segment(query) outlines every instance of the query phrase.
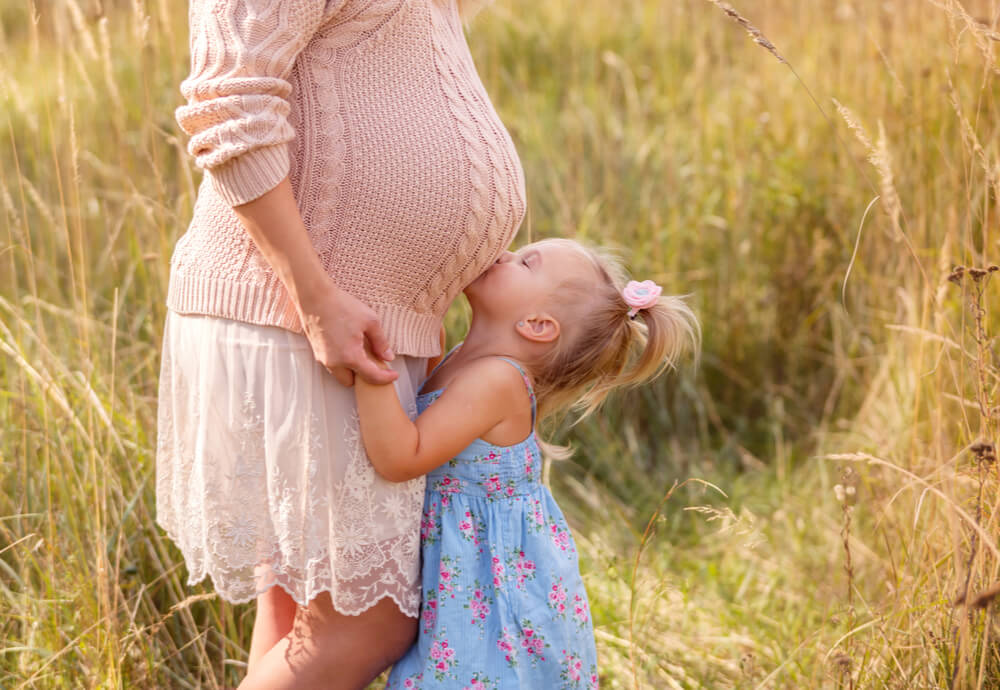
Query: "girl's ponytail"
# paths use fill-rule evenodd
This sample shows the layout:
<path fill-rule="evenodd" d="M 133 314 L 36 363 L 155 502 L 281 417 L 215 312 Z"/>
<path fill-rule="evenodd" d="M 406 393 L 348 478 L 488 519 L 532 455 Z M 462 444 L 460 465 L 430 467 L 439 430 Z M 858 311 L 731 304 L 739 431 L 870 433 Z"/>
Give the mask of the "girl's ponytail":
<path fill-rule="evenodd" d="M 635 386 L 660 375 L 667 369 L 676 369 L 676 363 L 687 352 L 693 352 L 696 368 L 700 359 L 701 337 L 700 325 L 694 313 L 685 301 L 685 296 L 668 295 L 659 297 L 653 305 L 639 310 L 632 322 L 632 338 L 636 354 L 633 361 L 621 374 L 616 386 Z"/>

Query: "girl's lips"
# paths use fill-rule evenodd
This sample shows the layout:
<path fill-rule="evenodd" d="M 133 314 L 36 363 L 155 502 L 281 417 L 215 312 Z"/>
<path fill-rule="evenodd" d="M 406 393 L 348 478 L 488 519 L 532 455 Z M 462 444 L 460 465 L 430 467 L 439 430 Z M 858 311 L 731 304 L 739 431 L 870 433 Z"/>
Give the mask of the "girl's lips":
<path fill-rule="evenodd" d="M 497 267 L 503 262 L 497 260 L 480 273 L 477 277 L 466 286 L 466 290 L 471 286 L 475 284 L 480 281 L 487 276 Z"/>

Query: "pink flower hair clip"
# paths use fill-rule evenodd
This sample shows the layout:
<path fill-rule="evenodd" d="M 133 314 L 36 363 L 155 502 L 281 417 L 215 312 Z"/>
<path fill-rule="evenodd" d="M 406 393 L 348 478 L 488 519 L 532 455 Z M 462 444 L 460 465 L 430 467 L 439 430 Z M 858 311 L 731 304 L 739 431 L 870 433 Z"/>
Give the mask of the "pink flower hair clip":
<path fill-rule="evenodd" d="M 632 280 L 628 282 L 622 293 L 625 302 L 630 308 L 627 315 L 630 319 L 634 319 L 639 310 L 648 308 L 656 304 L 662 292 L 662 288 L 651 280 L 647 280 L 640 282 Z"/>

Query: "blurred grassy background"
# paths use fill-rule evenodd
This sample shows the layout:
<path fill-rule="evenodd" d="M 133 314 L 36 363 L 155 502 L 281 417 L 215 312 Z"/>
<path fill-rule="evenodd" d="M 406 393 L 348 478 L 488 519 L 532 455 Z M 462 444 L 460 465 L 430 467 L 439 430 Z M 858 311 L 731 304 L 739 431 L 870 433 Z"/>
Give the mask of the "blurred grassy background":
<path fill-rule="evenodd" d="M 518 240 L 569 234 L 621 246 L 634 273 L 691 297 L 705 329 L 703 364 L 621 397 L 594 419 L 556 435 L 575 444 L 576 457 L 551 467 L 553 490 L 574 526 L 592 604 L 605 687 L 999 687 L 1000 652 L 989 591 L 973 607 L 955 606 L 999 581 L 997 463 L 978 441 L 995 442 L 997 414 L 992 274 L 946 280 L 954 265 L 985 267 L 998 260 L 998 3 L 994 0 L 758 0 L 737 6 L 789 64 L 751 40 L 738 22 L 707 0 L 500 1 L 473 19 L 467 34 L 481 75 L 517 146 L 526 171 L 530 210 Z M 163 0 L 0 0 L 0 687 L 220 687 L 238 682 L 249 643 L 252 607 L 227 605 L 204 586 L 189 588 L 180 555 L 154 525 L 153 477 L 158 356 L 170 251 L 190 218 L 198 177 L 173 116 L 187 67 L 186 3 Z M 657 509 L 672 483 L 694 477 L 713 484 L 687 483 Z M 448 320 L 454 336 L 461 330 L 465 312 L 457 307 Z M 857 492 L 842 503 L 833 490 L 837 483 Z"/>

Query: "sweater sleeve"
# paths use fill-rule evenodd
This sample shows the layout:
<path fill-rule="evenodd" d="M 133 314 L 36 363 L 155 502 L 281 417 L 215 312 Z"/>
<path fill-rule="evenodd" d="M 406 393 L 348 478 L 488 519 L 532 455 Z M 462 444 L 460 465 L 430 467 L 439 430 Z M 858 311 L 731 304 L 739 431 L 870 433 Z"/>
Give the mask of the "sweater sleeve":
<path fill-rule="evenodd" d="M 189 9 L 191 72 L 179 88 L 188 103 L 176 109 L 176 120 L 189 137 L 188 150 L 198 166 L 210 176 L 214 189 L 231 206 L 251 201 L 278 185 L 288 175 L 290 164 L 288 144 L 296 135 L 289 121 L 291 85 L 288 78 L 296 58 L 322 24 L 326 7 L 329 0 L 191 0 Z"/>

